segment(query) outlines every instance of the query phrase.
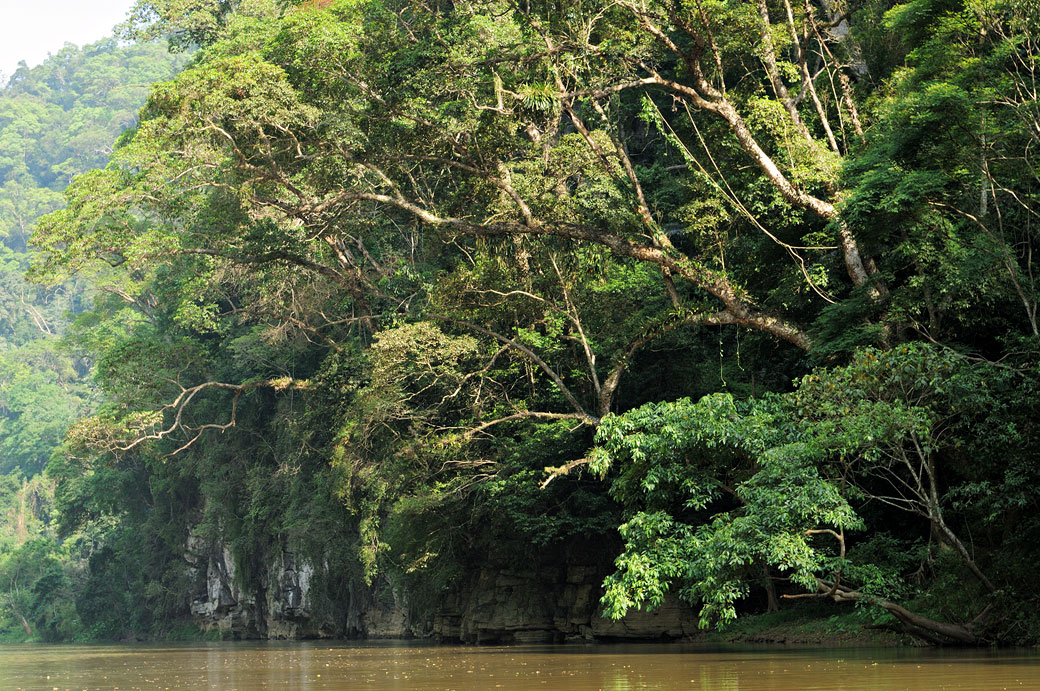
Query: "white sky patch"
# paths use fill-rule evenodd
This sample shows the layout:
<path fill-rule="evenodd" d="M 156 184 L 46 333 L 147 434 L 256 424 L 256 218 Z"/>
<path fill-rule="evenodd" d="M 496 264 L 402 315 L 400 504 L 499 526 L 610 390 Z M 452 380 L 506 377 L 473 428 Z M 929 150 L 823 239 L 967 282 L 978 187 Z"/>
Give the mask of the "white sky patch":
<path fill-rule="evenodd" d="M 135 0 L 0 0 L 0 86 L 4 85 L 17 68 L 19 61 L 25 60 L 30 67 L 40 64 L 50 54 L 57 53 L 67 41 L 80 46 L 94 42 L 111 34 L 112 27 L 124 20 Z"/>

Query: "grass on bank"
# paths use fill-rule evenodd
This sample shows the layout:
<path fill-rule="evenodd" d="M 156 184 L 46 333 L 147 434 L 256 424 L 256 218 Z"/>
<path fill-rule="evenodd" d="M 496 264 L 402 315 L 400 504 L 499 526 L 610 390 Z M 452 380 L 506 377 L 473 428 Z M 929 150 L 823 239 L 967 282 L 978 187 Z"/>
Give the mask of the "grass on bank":
<path fill-rule="evenodd" d="M 832 603 L 806 601 L 787 605 L 777 612 L 741 616 L 722 631 L 713 631 L 705 634 L 705 640 L 715 642 L 763 643 L 833 646 L 881 646 L 914 645 L 914 640 L 885 629 L 867 628 L 878 624 L 877 614 L 868 608 L 851 606 L 836 606 Z"/>

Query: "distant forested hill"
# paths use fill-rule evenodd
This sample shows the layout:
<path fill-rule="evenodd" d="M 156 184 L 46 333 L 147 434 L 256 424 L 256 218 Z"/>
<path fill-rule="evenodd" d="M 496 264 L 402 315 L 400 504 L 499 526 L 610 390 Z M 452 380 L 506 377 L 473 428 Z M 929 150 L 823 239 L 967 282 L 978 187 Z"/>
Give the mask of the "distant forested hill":
<path fill-rule="evenodd" d="M 87 293 L 81 280 L 47 288 L 27 283 L 24 277 L 30 262 L 28 245 L 37 217 L 63 206 L 62 191 L 75 175 L 105 164 L 118 135 L 133 124 L 153 82 L 172 76 L 185 61 L 185 54 L 172 55 L 161 42 L 123 45 L 111 38 L 80 48 L 70 44 L 39 66 L 19 69 L 0 93 L 0 474 L 18 467 L 30 475 L 41 470 L 71 421 L 88 410 L 87 365 L 82 359 L 60 349 L 56 338 L 65 330 L 68 312 L 79 312 Z"/>

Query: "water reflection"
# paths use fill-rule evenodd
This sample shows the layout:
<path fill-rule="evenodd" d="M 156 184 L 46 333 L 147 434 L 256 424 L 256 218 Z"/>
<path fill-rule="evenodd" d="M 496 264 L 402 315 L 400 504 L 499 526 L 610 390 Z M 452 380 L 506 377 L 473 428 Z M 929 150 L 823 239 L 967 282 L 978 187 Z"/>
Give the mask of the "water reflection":
<path fill-rule="evenodd" d="M 359 645 L 355 643 L 273 643 L 269 642 L 122 646 L 0 646 L 0 689 L 259 689 L 459 689 L 545 689 L 630 691 L 636 689 L 701 689 L 715 691 L 784 691 L 808 689 L 867 690 L 948 688 L 953 689 L 1040 688 L 1040 658 L 1035 651 L 948 651 L 897 649 L 864 650 L 714 649 L 685 645 L 463 647 L 392 643 Z"/>

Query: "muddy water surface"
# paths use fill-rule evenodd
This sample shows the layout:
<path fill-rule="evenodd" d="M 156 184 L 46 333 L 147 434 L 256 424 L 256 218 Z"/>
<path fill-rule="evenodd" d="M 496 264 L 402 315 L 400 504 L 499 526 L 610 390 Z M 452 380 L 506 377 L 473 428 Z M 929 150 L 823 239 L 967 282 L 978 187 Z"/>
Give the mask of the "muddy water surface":
<path fill-rule="evenodd" d="M 588 645 L 481 647 L 434 646 L 418 644 L 331 642 L 256 643 L 254 642 L 174 645 L 48 646 L 0 646 L 0 689 L 272 689 L 452 689 L 472 691 L 492 689 L 564 689 L 568 691 L 650 689 L 701 689 L 727 691 L 830 689 L 837 690 L 942 689 L 1040 689 L 1040 655 L 1035 651 L 987 651 L 888 649 L 815 650 L 774 648 L 712 649 L 682 645 Z"/>

